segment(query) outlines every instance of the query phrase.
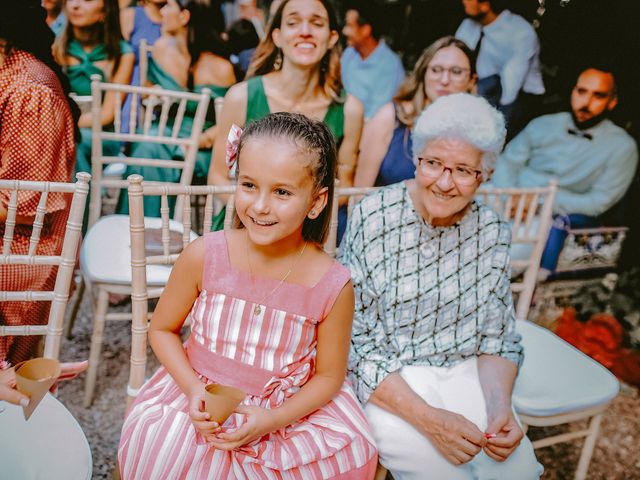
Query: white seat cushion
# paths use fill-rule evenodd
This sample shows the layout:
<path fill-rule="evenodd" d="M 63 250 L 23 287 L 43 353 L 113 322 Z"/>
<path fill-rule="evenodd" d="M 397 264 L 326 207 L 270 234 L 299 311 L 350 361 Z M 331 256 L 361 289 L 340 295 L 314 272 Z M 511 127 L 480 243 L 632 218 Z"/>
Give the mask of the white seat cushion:
<path fill-rule="evenodd" d="M 525 320 L 518 320 L 516 329 L 522 336 L 525 358 L 514 387 L 513 404 L 518 413 L 538 417 L 556 415 L 585 409 L 608 403 L 617 395 L 619 390 L 619 382 L 607 369 L 569 344 L 547 329 Z"/>
<path fill-rule="evenodd" d="M 129 215 L 108 215 L 100 218 L 89 230 L 82 243 L 80 263 L 83 274 L 93 283 L 105 283 L 125 285 L 131 285 L 131 258 L 129 220 Z M 161 286 L 166 285 L 171 271 L 171 265 L 148 265 L 147 270 L 147 285 L 152 286 Z M 161 228 L 161 222 L 160 218 L 145 217 L 145 228 Z M 171 220 L 170 225 L 170 230 L 182 233 L 182 224 Z M 197 233 L 191 232 L 191 242 L 197 238 Z"/>
<path fill-rule="evenodd" d="M 62 404 L 51 395 L 47 393 L 28 421 L 24 419 L 22 408 L 5 402 L 0 403 L 6 410 L 0 413 L 0 477 L 8 479 L 45 479 L 49 480 L 90 479 L 92 474 L 92 460 L 90 447 L 78 422 Z"/>

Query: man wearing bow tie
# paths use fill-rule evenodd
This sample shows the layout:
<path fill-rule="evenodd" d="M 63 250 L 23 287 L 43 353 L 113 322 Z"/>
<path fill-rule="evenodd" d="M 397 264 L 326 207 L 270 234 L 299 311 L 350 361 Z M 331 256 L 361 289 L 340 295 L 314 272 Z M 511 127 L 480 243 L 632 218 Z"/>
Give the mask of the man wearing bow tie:
<path fill-rule="evenodd" d="M 598 68 L 588 68 L 580 74 L 571 94 L 571 111 L 542 116 L 533 120 L 507 146 L 498 160 L 492 182 L 497 187 L 530 187 L 547 185 L 551 179 L 558 181 L 558 188 L 554 209 L 555 219 L 541 263 L 544 274 L 555 269 L 558 257 L 569 228 L 587 228 L 601 225 L 600 216 L 621 200 L 633 180 L 638 160 L 638 150 L 633 138 L 607 118 L 618 102 L 615 79 L 612 73 Z"/>

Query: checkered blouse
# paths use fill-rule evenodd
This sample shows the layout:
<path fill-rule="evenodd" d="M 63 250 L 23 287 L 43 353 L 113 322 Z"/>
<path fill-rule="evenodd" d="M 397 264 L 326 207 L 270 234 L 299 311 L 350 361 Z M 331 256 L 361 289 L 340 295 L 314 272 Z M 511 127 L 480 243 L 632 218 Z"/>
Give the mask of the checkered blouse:
<path fill-rule="evenodd" d="M 509 226 L 488 208 L 473 202 L 461 221 L 450 227 L 434 227 L 424 221 L 414 208 L 405 183 L 398 183 L 370 194 L 354 207 L 341 248 L 340 261 L 351 269 L 356 295 L 356 303 L 349 368 L 356 391 L 363 404 L 386 376 L 406 365 L 452 366 L 468 358 L 485 354 L 498 355 L 520 364 L 523 357 L 523 349 L 515 332 L 515 316 L 510 289 L 509 250 L 511 235 Z"/>

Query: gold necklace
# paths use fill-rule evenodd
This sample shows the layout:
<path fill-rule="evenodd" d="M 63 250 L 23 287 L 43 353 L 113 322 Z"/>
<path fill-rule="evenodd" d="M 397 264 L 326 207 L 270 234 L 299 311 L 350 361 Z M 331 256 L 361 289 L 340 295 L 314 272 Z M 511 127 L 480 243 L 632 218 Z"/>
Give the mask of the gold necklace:
<path fill-rule="evenodd" d="M 303 246 L 296 258 L 289 269 L 286 273 L 280 280 L 277 285 L 260 300 L 255 305 L 253 311 L 254 315 L 260 315 L 262 311 L 262 304 L 275 293 L 286 280 L 290 275 L 300 259 L 304 252 L 307 245 L 306 240 Z M 250 272 L 252 277 L 252 281 L 254 281 L 254 276 L 250 258 L 249 245 L 249 239 L 247 233 L 246 242 L 246 251 L 248 264 Z"/>

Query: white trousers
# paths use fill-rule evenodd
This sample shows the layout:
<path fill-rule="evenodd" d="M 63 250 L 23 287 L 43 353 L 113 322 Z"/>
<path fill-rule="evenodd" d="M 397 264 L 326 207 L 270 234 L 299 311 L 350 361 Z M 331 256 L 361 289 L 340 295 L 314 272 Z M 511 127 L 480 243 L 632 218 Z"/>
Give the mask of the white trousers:
<path fill-rule="evenodd" d="M 395 480 L 467 480 L 474 479 L 537 480 L 542 475 L 543 467 L 537 462 L 531 442 L 525 436 L 516 450 L 503 462 L 496 462 L 482 451 L 471 461 L 459 466 L 449 463 L 431 443 L 429 439 L 420 433 L 411 425 L 400 418 L 368 402 L 365 407 L 365 412 L 372 429 L 379 452 L 380 463 L 391 472 Z M 423 366 L 408 366 L 401 369 L 400 374 L 410 387 L 430 405 L 460 414 L 475 424 L 483 432 L 487 426 L 487 418 L 485 401 L 479 380 L 476 358 L 474 358 L 450 368 Z"/>

